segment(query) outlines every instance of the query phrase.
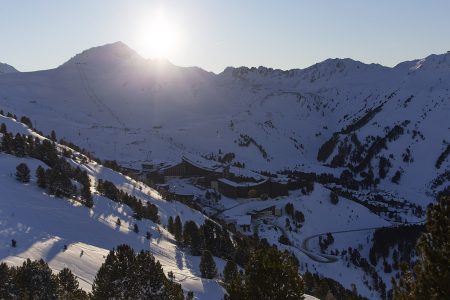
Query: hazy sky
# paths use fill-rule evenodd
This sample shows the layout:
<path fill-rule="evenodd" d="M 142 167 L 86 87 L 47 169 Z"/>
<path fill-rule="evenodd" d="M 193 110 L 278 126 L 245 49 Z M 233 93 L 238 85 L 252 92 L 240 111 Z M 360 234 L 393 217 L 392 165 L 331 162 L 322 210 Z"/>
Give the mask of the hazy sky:
<path fill-rule="evenodd" d="M 370 63 L 374 62 L 392 66 L 401 61 L 424 57 L 432 53 L 443 53 L 450 50 L 450 0 L 312 0 L 308 1 L 294 0 L 238 0 L 217 1 L 213 0 L 142 1 L 138 0 L 79 0 L 75 1 L 47 0 L 0 0 L 0 61 L 10 64 L 22 71 L 45 69 L 56 67 L 84 49 L 121 40 L 147 58 L 155 56 L 153 44 L 169 36 L 170 42 L 163 53 L 172 63 L 183 66 L 198 66 L 210 71 L 220 72 L 227 66 L 264 66 L 283 69 L 302 68 L 331 57 L 348 57 Z M 155 38 L 155 21 L 162 17 L 163 29 L 157 29 L 159 37 Z"/>

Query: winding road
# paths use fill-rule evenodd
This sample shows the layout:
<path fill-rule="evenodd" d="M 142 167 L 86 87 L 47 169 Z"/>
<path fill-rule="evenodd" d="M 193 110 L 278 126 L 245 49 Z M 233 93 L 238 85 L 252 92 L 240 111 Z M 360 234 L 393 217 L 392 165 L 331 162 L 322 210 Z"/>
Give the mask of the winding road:
<path fill-rule="evenodd" d="M 328 233 L 335 234 L 355 232 L 364 231 L 374 230 L 384 228 L 390 228 L 397 227 L 403 225 L 422 224 L 426 221 L 422 219 L 422 221 L 406 223 L 401 223 L 389 226 L 382 226 L 362 228 L 360 229 L 345 230 L 330 232 L 326 232 L 313 235 L 306 238 L 302 241 L 301 245 L 298 249 L 304 253 L 313 260 L 317 262 L 324 263 L 333 263 L 338 261 L 338 256 L 320 253 L 316 253 L 310 250 L 308 245 L 309 241 L 322 235 L 326 235 Z"/>

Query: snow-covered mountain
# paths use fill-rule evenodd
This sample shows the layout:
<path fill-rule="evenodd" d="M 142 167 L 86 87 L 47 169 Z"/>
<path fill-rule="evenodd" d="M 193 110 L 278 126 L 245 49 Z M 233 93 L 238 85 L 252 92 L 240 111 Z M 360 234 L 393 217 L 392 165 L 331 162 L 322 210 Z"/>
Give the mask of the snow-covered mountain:
<path fill-rule="evenodd" d="M 284 169 L 327 170 L 322 165 L 329 165 L 342 143 L 354 133 L 360 143 L 368 149 L 376 136 L 382 137 L 397 125 L 403 127 L 403 134 L 375 154 L 369 165 L 377 174 L 379 156 L 390 157 L 391 168 L 380 186 L 390 188 L 390 180 L 398 170 L 402 173 L 401 183 L 405 190 L 423 195 L 430 190 L 430 182 L 449 165 L 446 159 L 437 171 L 434 164 L 448 143 L 448 115 L 450 108 L 448 85 L 450 81 L 450 54 L 432 55 L 424 59 L 402 63 L 393 68 L 373 64 L 369 65 L 349 59 L 329 59 L 308 68 L 284 71 L 265 68 L 229 68 L 217 75 L 195 68 L 177 67 L 166 61 L 144 59 L 123 43 L 119 42 L 83 51 L 56 69 L 29 73 L 6 74 L 0 78 L 0 106 L 5 110 L 31 117 L 39 128 L 47 132 L 57 127 L 59 135 L 91 150 L 102 157 L 137 166 L 143 161 L 178 161 L 183 153 L 202 155 L 234 152 L 236 160 L 255 170 L 279 171 Z M 339 144 L 325 161 L 317 162 L 319 147 L 339 131 Z M 352 130 L 342 131 L 371 112 L 375 111 Z M 248 147 L 239 146 L 244 135 L 253 140 Z M 350 157 L 345 157 L 342 163 L 333 166 L 343 167 L 348 164 Z M 426 203 L 425 199 L 416 199 L 417 202 Z M 410 159 L 402 159 L 408 153 Z"/>
<path fill-rule="evenodd" d="M 0 76 L 1 74 L 14 73 L 19 71 L 15 69 L 15 68 L 10 65 L 4 63 L 0 63 Z"/>
<path fill-rule="evenodd" d="M 241 174 L 266 171 L 273 173 L 287 171 L 330 175 L 314 182 L 314 191 L 309 195 L 296 191 L 273 200 L 236 200 L 223 197 L 216 206 L 214 215 L 223 218 L 239 218 L 254 210 L 272 205 L 282 210 L 288 202 L 304 213 L 306 221 L 292 231 L 286 231 L 287 214 L 256 226 L 260 236 L 299 257 L 302 271 L 309 270 L 337 280 L 350 290 L 353 283 L 361 294 L 372 299 L 380 298 L 360 266 L 350 265 L 348 253 L 340 258 L 319 255 L 319 233 L 336 232 L 334 250 L 360 249 L 362 257 L 368 259 L 373 230 L 378 227 L 396 225 L 398 221 L 420 222 L 424 215 L 416 212 L 432 201 L 434 193 L 449 185 L 450 151 L 450 53 L 429 56 L 423 59 L 401 63 L 392 68 L 345 59 L 329 59 L 307 68 L 284 71 L 265 68 L 230 67 L 217 75 L 195 67 L 178 67 L 165 60 L 146 60 L 123 43 L 119 42 L 90 49 L 78 54 L 56 69 L 42 71 L 4 74 L 0 76 L 0 110 L 29 117 L 35 127 L 47 134 L 55 130 L 58 137 L 84 147 L 100 158 L 118 160 L 121 165 L 139 168 L 143 164 L 179 162 L 184 155 L 214 159 L 229 153 L 235 154 L 230 163 L 247 168 Z M 57 221 L 41 226 L 26 216 L 30 228 L 40 228 L 39 234 L 32 236 L 32 241 L 50 232 L 49 244 L 37 243 L 22 251 L 33 258 L 52 256 L 56 270 L 71 262 L 81 269 L 77 275 L 90 280 L 101 262 L 86 266 L 77 266 L 75 258 L 61 258 L 64 254 L 55 254 L 50 246 L 62 239 L 80 240 L 75 231 L 52 232 Z M 176 271 L 194 281 L 183 286 L 187 289 L 195 289 L 201 299 L 212 293 L 221 297 L 224 291 L 214 282 L 206 282 L 197 278 L 196 259 L 183 253 L 186 269 L 170 265 L 169 261 L 178 257 L 179 253 L 171 238 L 163 239 L 166 255 L 154 252 L 165 268 Z M 34 188 L 20 186 L 8 175 L 21 160 L 0 153 L 1 177 L 12 196 L 25 199 L 20 205 L 29 207 L 28 215 L 38 208 L 33 201 L 42 198 L 51 213 L 54 200 L 33 190 L 33 199 L 24 197 Z M 139 194 L 159 206 L 163 225 L 167 216 L 182 211 L 186 218 L 200 223 L 206 218 L 177 203 L 166 204 L 149 188 L 148 195 Z M 90 247 L 99 247 L 102 254 L 120 240 L 142 249 L 139 239 L 118 233 L 118 237 L 98 241 L 94 238 L 83 241 Z M 136 184 L 116 173 L 108 173 L 94 164 L 85 167 L 93 178 L 116 178 L 119 185 L 128 188 Z M 98 202 L 101 197 L 96 202 L 99 215 L 106 214 L 113 219 L 123 212 Z M 182 180 L 173 184 L 201 198 L 206 192 Z M 380 264 L 371 268 L 372 275 L 377 272 L 389 288 L 391 274 L 382 272 L 384 267 Z M 6 249 L 0 249 L 1 259 L 16 264 L 18 253 L 12 254 Z M 330 189 L 342 190 L 337 205 L 329 203 Z M 0 232 L 7 240 L 15 227 L 8 222 Z M 82 212 L 73 222 L 95 222 Z M 57 207 L 68 214 L 80 214 L 73 206 Z M 343 181 L 358 181 L 358 187 L 351 189 Z M 107 230 L 102 220 L 93 232 Z M 282 236 L 288 237 L 291 246 L 278 241 Z M 7 117 L 7 128 L 17 126 Z M 9 212 L 4 210 L 4 218 L 10 220 Z M 39 162 L 27 160 L 30 165 L 36 166 Z M 4 203 L 12 211 L 16 206 Z M 377 208 L 389 207 L 380 213 Z"/>

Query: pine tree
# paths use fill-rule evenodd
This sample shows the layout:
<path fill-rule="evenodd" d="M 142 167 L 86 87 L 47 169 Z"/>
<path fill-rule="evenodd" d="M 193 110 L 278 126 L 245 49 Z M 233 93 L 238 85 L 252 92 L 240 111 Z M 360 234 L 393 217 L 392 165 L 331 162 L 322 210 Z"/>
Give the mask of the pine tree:
<path fill-rule="evenodd" d="M 6 123 L 1 123 L 0 128 L 0 133 L 4 134 L 3 135 L 7 133 L 7 128 L 5 124 Z"/>
<path fill-rule="evenodd" d="M 14 276 L 14 280 L 17 288 L 18 299 L 57 299 L 57 281 L 51 270 L 46 263 L 42 260 L 32 262 L 31 260 L 27 259 L 21 267 L 17 268 Z"/>
<path fill-rule="evenodd" d="M 57 140 L 56 134 L 54 130 L 52 130 L 50 135 L 50 139 L 51 141 L 56 142 Z"/>
<path fill-rule="evenodd" d="M 289 254 L 281 252 L 274 248 L 265 246 L 258 249 L 253 253 L 247 265 L 243 276 L 235 276 L 227 286 L 228 295 L 224 299 L 228 300 L 243 299 L 247 300 L 270 299 L 281 299 L 292 300 L 303 299 L 304 287 L 304 283 L 298 272 L 298 266 L 294 260 Z"/>
<path fill-rule="evenodd" d="M 21 182 L 26 183 L 28 183 L 30 180 L 30 171 L 28 167 L 25 163 L 20 163 L 16 168 L 16 179 Z"/>
<path fill-rule="evenodd" d="M 227 284 L 231 283 L 234 278 L 238 275 L 238 271 L 237 266 L 235 262 L 231 260 L 228 260 L 224 268 L 223 275 L 223 279 L 225 284 Z"/>
<path fill-rule="evenodd" d="M 13 142 L 14 144 L 14 152 L 16 156 L 20 157 L 24 157 L 26 154 L 26 144 L 24 138 L 18 132 L 15 137 Z"/>
<path fill-rule="evenodd" d="M 174 234 L 174 221 L 172 216 L 170 216 L 168 220 L 167 230 L 172 234 Z"/>
<path fill-rule="evenodd" d="M 135 254 L 132 248 L 127 245 L 119 245 L 115 251 L 115 249 L 111 250 L 106 259 L 98 271 L 93 283 L 92 292 L 94 299 L 130 299 L 131 295 L 127 292 L 132 290 L 132 286 L 136 283 L 133 282 L 134 278 L 130 278 L 131 272 L 134 266 Z"/>
<path fill-rule="evenodd" d="M 88 299 L 87 293 L 79 288 L 79 284 L 76 278 L 72 272 L 67 268 L 65 268 L 60 271 L 56 277 L 58 285 L 58 289 L 57 291 L 59 299 L 78 299 L 76 300 L 84 299 Z"/>
<path fill-rule="evenodd" d="M 182 229 L 182 224 L 181 220 L 179 216 L 178 215 L 175 219 L 174 226 L 174 235 L 177 242 L 181 242 L 182 240 L 182 233 L 183 227 Z"/>
<path fill-rule="evenodd" d="M 183 230 L 183 245 L 188 248 L 190 249 L 192 255 L 193 255 L 197 256 L 201 254 L 201 243 L 202 245 L 200 231 L 198 227 L 194 221 L 189 220 L 185 224 Z"/>
<path fill-rule="evenodd" d="M 331 191 L 330 194 L 330 202 L 335 205 L 338 204 L 339 198 L 337 193 L 333 191 Z"/>
<path fill-rule="evenodd" d="M 214 278 L 217 274 L 217 270 L 215 262 L 213 257 L 210 251 L 206 250 L 202 253 L 200 264 L 200 268 L 201 276 L 204 278 L 210 279 Z"/>
<path fill-rule="evenodd" d="M 395 283 L 394 294 L 394 299 L 404 300 L 405 299 L 430 299 L 434 300 L 443 299 L 450 299 L 450 231 L 450 188 L 448 188 L 438 195 L 436 204 L 431 207 L 427 212 L 426 233 L 423 234 L 419 240 L 416 248 L 420 260 L 414 268 L 414 275 L 403 266 L 404 274 L 398 283 Z"/>
<path fill-rule="evenodd" d="M 183 292 L 180 285 L 166 278 L 159 262 L 155 260 L 152 254 L 148 251 L 142 251 L 136 255 L 131 247 L 125 245 L 121 245 L 117 247 L 117 250 L 110 251 L 104 263 L 100 268 L 93 283 L 92 292 L 93 299 L 141 299 L 164 300 L 184 300 Z"/>
<path fill-rule="evenodd" d="M 43 167 L 39 166 L 38 166 L 36 170 L 37 184 L 40 188 L 46 188 L 46 180 L 45 171 Z"/>
<path fill-rule="evenodd" d="M 12 154 L 14 149 L 13 136 L 12 138 L 11 134 L 6 132 L 6 133 L 3 134 L 2 139 L 1 146 L 1 150 L 9 154 Z"/>
<path fill-rule="evenodd" d="M 22 116 L 20 119 L 20 122 L 26 125 L 30 128 L 33 128 L 31 120 L 27 117 L 26 116 Z"/>
<path fill-rule="evenodd" d="M 135 269 L 133 270 L 135 274 L 134 275 L 136 279 L 134 287 L 133 286 L 135 299 L 164 299 L 165 288 L 164 286 L 166 279 L 160 263 L 156 261 L 151 253 L 147 251 L 141 251 L 136 258 Z"/>
<path fill-rule="evenodd" d="M 294 215 L 294 207 L 292 203 L 287 203 L 285 206 L 285 210 L 286 214 L 287 214 L 293 217 Z"/>
<path fill-rule="evenodd" d="M 93 201 L 91 191 L 91 186 L 89 176 L 88 176 L 86 171 L 82 172 L 81 172 L 79 180 L 82 185 L 81 191 L 80 192 L 82 200 L 83 198 L 83 203 L 86 207 L 91 208 L 93 207 Z"/>
<path fill-rule="evenodd" d="M 11 292 L 15 290 L 15 285 L 13 279 L 13 273 L 10 269 L 6 263 L 0 263 L 0 299 L 11 299 L 15 295 Z"/>

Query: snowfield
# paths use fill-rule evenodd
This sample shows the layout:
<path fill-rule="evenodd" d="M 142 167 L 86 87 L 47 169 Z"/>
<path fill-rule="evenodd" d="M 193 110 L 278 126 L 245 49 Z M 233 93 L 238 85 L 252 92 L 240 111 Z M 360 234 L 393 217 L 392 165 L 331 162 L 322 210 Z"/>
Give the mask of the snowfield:
<path fill-rule="evenodd" d="M 147 220 L 138 221 L 133 218 L 130 209 L 101 196 L 94 196 L 94 209 L 90 210 L 73 201 L 48 196 L 36 186 L 34 180 L 24 185 L 16 181 L 14 174 L 16 165 L 24 161 L 33 171 L 42 163 L 33 159 L 21 159 L 5 154 L 0 154 L 0 186 L 4 187 L 0 196 L 0 259 L 12 265 L 21 265 L 26 258 L 37 259 L 43 258 L 53 270 L 58 271 L 65 267 L 69 267 L 78 278 L 82 288 L 89 291 L 96 273 L 110 250 L 120 244 L 128 244 L 136 250 L 150 250 L 157 260 L 161 262 L 165 272 L 172 271 L 185 290 L 192 290 L 199 299 L 222 299 L 223 290 L 216 281 L 199 278 L 200 273 L 198 267 L 201 258 L 188 255 L 176 246 L 173 237 L 164 228 Z M 182 218 L 192 217 L 189 207 L 177 207 Z M 216 258 L 218 269 L 222 270 L 225 262 Z M 14 238 L 17 242 L 17 248 L 11 248 L 10 242 Z M 134 223 L 138 224 L 140 232 L 136 234 L 133 230 Z M 152 236 L 151 241 L 146 240 L 145 234 L 148 230 Z M 116 226 L 117 218 L 121 218 L 121 227 Z M 66 244 L 67 250 L 63 251 Z"/>
<path fill-rule="evenodd" d="M 340 196 L 337 205 L 330 204 L 330 189 L 342 186 L 315 183 L 313 191 L 309 196 L 293 190 L 286 196 L 268 200 L 254 199 L 231 199 L 224 196 L 216 203 L 204 201 L 200 203 L 207 215 L 247 222 L 251 211 L 273 206 L 283 211 L 282 216 L 271 216 L 252 221 L 249 235 L 256 233 L 281 249 L 294 253 L 300 262 L 302 272 L 308 270 L 336 280 L 350 290 L 354 284 L 359 294 L 373 300 L 381 296 L 365 283 L 371 280 L 364 272 L 338 255 L 331 255 L 330 250 L 354 248 L 367 259 L 375 228 L 397 225 L 401 222 L 420 223 L 424 218 L 413 213 L 417 207 L 424 208 L 433 201 L 435 193 L 450 184 L 446 179 L 437 184 L 436 178 L 450 169 L 450 156 L 443 155 L 450 142 L 450 53 L 429 56 L 419 60 L 403 62 L 392 68 L 345 59 L 329 59 L 305 69 L 277 70 L 265 68 L 228 68 L 218 75 L 194 67 L 182 68 L 165 61 L 144 59 L 122 42 L 87 49 L 53 70 L 20 73 L 8 65 L 0 64 L 0 110 L 31 118 L 35 127 L 48 135 L 54 129 L 58 137 L 88 150 L 101 159 L 117 160 L 121 165 L 140 169 L 142 164 L 176 164 L 185 156 L 202 159 L 214 164 L 226 153 L 232 154 L 231 171 L 238 175 L 264 179 L 262 172 L 280 173 L 285 170 L 331 174 L 338 179 L 350 165 L 355 169 L 362 165 L 362 170 L 354 172 L 355 179 L 362 180 L 371 173 L 379 184 L 352 192 L 360 202 Z M 22 162 L 27 163 L 33 176 L 40 161 L 0 153 L 0 260 L 12 265 L 20 265 L 25 258 L 44 259 L 55 272 L 67 266 L 77 275 L 83 288 L 88 291 L 96 273 L 110 249 L 126 242 L 136 250 L 149 249 L 167 272 L 172 270 L 185 291 L 193 291 L 198 299 L 207 300 L 222 299 L 224 290 L 217 281 L 200 278 L 199 257 L 190 256 L 177 246 L 172 235 L 163 228 L 169 217 L 179 215 L 183 223 L 190 219 L 201 225 L 208 216 L 181 203 L 165 201 L 154 189 L 92 161 L 85 164 L 72 160 L 68 162 L 87 171 L 93 185 L 100 179 L 110 181 L 128 193 L 157 206 L 162 226 L 147 220 L 135 221 L 129 208 L 94 193 L 94 207 L 91 211 L 72 200 L 51 197 L 37 187 L 34 175 L 30 184 L 22 184 L 15 180 L 15 167 Z M 400 220 L 370 211 L 361 201 L 376 202 L 372 197 L 381 195 L 392 203 L 403 204 L 403 208 L 392 208 L 401 216 Z M 203 197 L 206 191 L 185 178 L 172 178 L 168 183 L 172 191 Z M 305 221 L 297 228 L 288 231 L 284 207 L 288 202 L 305 215 Z M 14 119 L 0 116 L 0 123 L 6 123 L 8 131 L 42 137 Z M 333 232 L 334 242 L 325 253 L 320 253 L 319 237 Z M 317 152 L 330 139 L 335 142 L 329 154 L 319 161 Z M 393 273 L 384 273 L 379 263 L 376 269 L 389 290 Z M 389 166 L 381 177 L 382 159 L 386 159 Z M 286 236 L 292 245 L 280 244 L 280 236 Z M 224 266 L 224 260 L 215 258 L 220 273 Z M 376 140 L 383 140 L 383 144 L 373 151 Z M 17 240 L 17 248 L 10 248 L 11 239 Z M 141 231 L 137 234 L 132 231 L 135 222 Z M 148 230 L 152 236 L 150 241 L 144 237 Z M 121 226 L 116 225 L 117 217 L 121 219 Z M 399 182 L 392 180 L 398 172 Z"/>

